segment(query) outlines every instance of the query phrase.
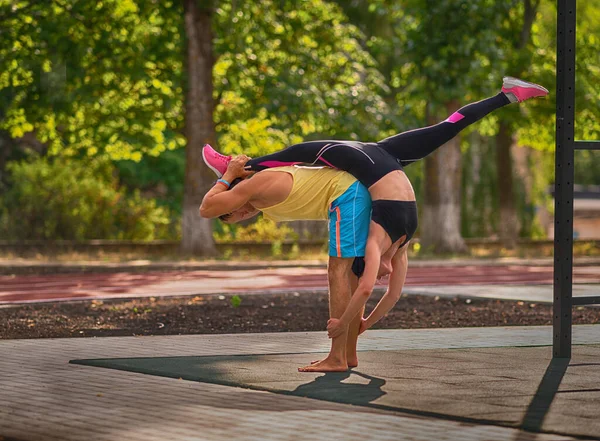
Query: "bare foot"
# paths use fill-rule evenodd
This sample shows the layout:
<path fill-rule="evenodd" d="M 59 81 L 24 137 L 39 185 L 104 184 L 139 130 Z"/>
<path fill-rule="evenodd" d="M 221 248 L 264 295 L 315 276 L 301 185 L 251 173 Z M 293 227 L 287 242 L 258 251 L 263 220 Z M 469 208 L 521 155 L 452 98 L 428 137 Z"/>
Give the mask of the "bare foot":
<path fill-rule="evenodd" d="M 358 366 L 358 357 L 356 356 L 348 356 L 347 359 L 348 364 L 349 368 L 353 368 Z"/>
<path fill-rule="evenodd" d="M 348 366 L 349 368 L 353 368 L 358 366 L 358 358 L 356 357 L 349 357 L 347 361 Z M 314 365 L 323 361 L 325 360 L 313 360 L 315 361 L 311 361 L 311 365 Z"/>
<path fill-rule="evenodd" d="M 348 370 L 348 364 L 336 361 L 326 358 L 326 359 L 313 363 L 307 366 L 298 368 L 298 372 L 344 372 Z"/>

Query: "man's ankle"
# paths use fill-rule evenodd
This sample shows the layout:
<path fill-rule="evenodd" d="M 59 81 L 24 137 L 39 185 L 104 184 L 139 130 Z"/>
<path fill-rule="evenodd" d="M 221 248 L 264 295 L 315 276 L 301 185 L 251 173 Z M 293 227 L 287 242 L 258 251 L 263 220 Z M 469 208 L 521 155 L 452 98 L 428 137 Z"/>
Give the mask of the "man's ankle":
<path fill-rule="evenodd" d="M 330 353 L 327 358 L 330 361 L 336 363 L 342 364 L 346 363 L 346 354 L 341 353 Z"/>

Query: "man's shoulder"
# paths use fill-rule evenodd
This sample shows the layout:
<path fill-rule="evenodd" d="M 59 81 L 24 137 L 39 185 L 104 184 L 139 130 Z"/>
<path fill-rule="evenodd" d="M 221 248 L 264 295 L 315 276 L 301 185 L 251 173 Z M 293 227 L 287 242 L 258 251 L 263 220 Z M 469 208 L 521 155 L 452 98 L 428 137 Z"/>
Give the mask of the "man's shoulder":
<path fill-rule="evenodd" d="M 252 190 L 256 190 L 284 178 L 286 175 L 283 170 L 267 169 L 268 170 L 259 171 L 243 182 L 247 189 Z"/>
<path fill-rule="evenodd" d="M 356 182 L 356 178 L 347 172 L 342 170 L 322 166 L 300 165 L 292 165 L 290 166 L 285 166 L 269 168 L 256 173 L 252 179 L 259 178 L 259 182 L 272 182 L 275 180 L 285 179 L 284 176 L 292 176 L 300 181 L 311 180 L 309 181 L 317 180 L 323 183 L 335 184 L 347 187 Z"/>
<path fill-rule="evenodd" d="M 271 168 L 259 171 L 252 176 L 250 180 L 257 180 L 254 182 L 264 181 L 268 181 L 279 178 L 285 174 L 285 170 L 279 170 L 284 167 L 279 167 L 275 168 Z"/>

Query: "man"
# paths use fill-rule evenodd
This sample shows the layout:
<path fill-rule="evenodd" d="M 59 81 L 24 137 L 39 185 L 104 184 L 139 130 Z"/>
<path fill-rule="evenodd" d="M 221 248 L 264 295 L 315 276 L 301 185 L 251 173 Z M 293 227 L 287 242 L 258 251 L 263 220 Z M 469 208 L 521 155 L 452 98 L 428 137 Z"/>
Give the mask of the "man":
<path fill-rule="evenodd" d="M 470 125 L 478 121 L 491 112 L 513 103 L 519 103 L 535 97 L 542 97 L 548 95 L 548 90 L 539 85 L 511 77 L 504 77 L 500 93 L 486 99 L 466 105 L 438 124 L 401 133 L 377 142 L 322 140 L 303 142 L 248 162 L 248 169 L 259 171 L 278 165 L 300 164 L 322 164 L 351 173 L 368 189 L 372 200 L 372 220 L 364 258 L 364 272 L 347 308 L 340 318 L 330 318 L 327 328 L 329 336 L 333 339 L 346 331 L 351 321 L 363 310 L 375 284 L 382 256 L 391 257 L 392 269 L 388 291 L 361 327 L 367 329 L 381 318 L 392 308 L 399 297 L 406 277 L 407 257 L 407 246 L 417 227 L 417 208 L 413 189 L 403 170 L 403 166 L 424 158 Z M 203 148 L 204 161 L 219 176 L 230 158 L 220 154 L 209 146 Z"/>
<path fill-rule="evenodd" d="M 257 173 L 249 179 L 244 180 L 230 189 L 231 183 L 238 178 L 247 177 L 250 173 L 243 169 L 249 157 L 240 156 L 231 160 L 224 175 L 205 196 L 199 212 L 205 218 L 219 217 L 228 222 L 235 222 L 252 217 L 260 210 L 268 218 L 276 221 L 293 220 L 329 220 L 329 256 L 328 271 L 331 318 L 339 318 L 343 314 L 358 283 L 359 268 L 353 266 L 355 258 L 364 256 L 370 220 L 371 200 L 365 187 L 348 173 L 327 168 L 296 167 L 292 166 L 273 168 Z M 330 355 L 324 360 L 299 369 L 301 371 L 317 371 L 321 372 L 344 371 L 358 364 L 356 346 L 362 318 L 362 313 L 352 319 L 347 331 L 332 339 Z"/>

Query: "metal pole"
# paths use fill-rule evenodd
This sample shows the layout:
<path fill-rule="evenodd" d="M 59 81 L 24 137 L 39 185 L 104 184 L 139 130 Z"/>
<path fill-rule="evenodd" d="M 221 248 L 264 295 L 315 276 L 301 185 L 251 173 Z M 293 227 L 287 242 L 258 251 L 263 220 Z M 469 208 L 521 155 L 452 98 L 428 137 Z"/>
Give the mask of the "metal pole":
<path fill-rule="evenodd" d="M 575 81 L 576 17 L 576 0 L 558 0 L 557 35 L 556 133 L 555 178 L 555 228 L 554 251 L 553 352 L 554 357 L 563 358 L 571 358 L 572 324 L 572 306 L 573 208 L 574 150 Z"/>

